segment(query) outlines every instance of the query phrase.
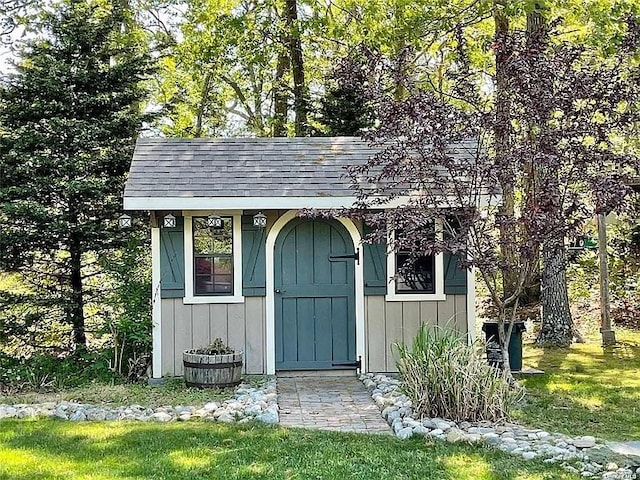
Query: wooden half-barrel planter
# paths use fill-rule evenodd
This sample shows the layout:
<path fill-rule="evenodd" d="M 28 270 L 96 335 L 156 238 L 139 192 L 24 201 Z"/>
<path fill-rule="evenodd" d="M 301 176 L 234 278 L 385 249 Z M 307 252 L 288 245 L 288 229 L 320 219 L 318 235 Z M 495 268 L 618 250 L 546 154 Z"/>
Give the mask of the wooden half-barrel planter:
<path fill-rule="evenodd" d="M 225 354 L 206 354 L 196 353 L 192 350 L 188 350 L 183 353 L 184 377 L 187 386 L 202 388 L 213 387 L 227 387 L 236 386 L 241 383 L 243 364 L 243 352 L 241 351 Z"/>

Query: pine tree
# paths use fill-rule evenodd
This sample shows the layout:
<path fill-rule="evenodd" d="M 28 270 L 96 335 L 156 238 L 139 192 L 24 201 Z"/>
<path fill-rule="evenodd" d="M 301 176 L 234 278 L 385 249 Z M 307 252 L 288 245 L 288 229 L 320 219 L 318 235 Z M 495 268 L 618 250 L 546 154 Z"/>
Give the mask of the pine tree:
<path fill-rule="evenodd" d="M 0 90 L 0 268 L 18 271 L 31 283 L 29 299 L 33 308 L 22 309 L 30 322 L 57 321 L 67 325 L 71 334 L 68 343 L 72 349 L 81 350 L 86 346 L 85 307 L 97 295 L 87 279 L 97 274 L 97 259 L 120 245 L 115 221 L 121 209 L 121 195 L 135 140 L 146 115 L 140 109 L 145 94 L 142 81 L 151 70 L 149 58 L 140 46 L 135 28 L 131 28 L 130 13 L 122 2 L 107 0 L 64 0 L 52 11 L 43 13 L 43 26 L 37 38 L 25 44 L 16 66 L 16 72 L 4 81 Z M 21 300 L 5 296 L 5 300 L 15 303 Z"/>
<path fill-rule="evenodd" d="M 336 68 L 328 80 L 325 94 L 320 102 L 320 117 L 319 122 L 325 126 L 327 136 L 357 136 L 362 134 L 364 130 L 373 126 L 375 117 L 372 107 L 367 101 L 364 90 L 366 79 L 362 72 L 354 69 L 352 64 L 343 61 Z M 346 77 L 349 81 L 343 81 Z"/>

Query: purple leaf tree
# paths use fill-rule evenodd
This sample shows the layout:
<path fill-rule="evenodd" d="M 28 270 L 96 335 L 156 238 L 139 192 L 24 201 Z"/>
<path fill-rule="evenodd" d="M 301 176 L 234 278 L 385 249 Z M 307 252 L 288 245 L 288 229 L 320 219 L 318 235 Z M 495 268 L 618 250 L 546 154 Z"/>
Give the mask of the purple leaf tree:
<path fill-rule="evenodd" d="M 392 60 L 371 49 L 363 48 L 343 62 L 336 74 L 343 87 L 359 91 L 363 101 L 374 109 L 378 123 L 363 136 L 376 151 L 366 164 L 349 167 L 348 176 L 359 201 L 349 215 L 360 216 L 373 229 L 366 242 L 387 241 L 389 252 L 407 251 L 413 261 L 405 262 L 397 275 L 408 276 L 421 256 L 447 251 L 459 255 L 463 268 L 475 268 L 486 286 L 495 310 L 504 363 L 508 365 L 508 342 L 518 306 L 530 270 L 537 265 L 541 247 L 546 268 L 564 273 L 564 255 L 553 255 L 559 250 L 564 253 L 564 238 L 580 230 L 595 212 L 623 208 L 629 193 L 626 182 L 638 169 L 637 126 L 640 102 L 640 72 L 636 56 L 639 37 L 636 19 L 626 19 L 625 35 L 614 54 L 606 59 L 583 47 L 560 42 L 546 26 L 534 35 L 516 31 L 497 39 L 492 48 L 502 58 L 505 78 L 498 96 L 497 87 L 473 70 L 462 41 L 458 42 L 457 57 L 448 71 L 446 92 L 434 85 L 426 68 L 422 70 L 414 63 L 410 65 L 411 52 Z M 515 205 L 507 212 L 501 203 L 501 193 L 507 189 L 521 193 L 524 184 L 533 186 L 532 193 L 516 195 Z M 501 281 L 506 274 L 515 279 L 515 287 L 506 292 Z M 481 94 L 481 90 L 493 92 L 489 96 Z M 509 237 L 499 232 L 514 232 Z"/>

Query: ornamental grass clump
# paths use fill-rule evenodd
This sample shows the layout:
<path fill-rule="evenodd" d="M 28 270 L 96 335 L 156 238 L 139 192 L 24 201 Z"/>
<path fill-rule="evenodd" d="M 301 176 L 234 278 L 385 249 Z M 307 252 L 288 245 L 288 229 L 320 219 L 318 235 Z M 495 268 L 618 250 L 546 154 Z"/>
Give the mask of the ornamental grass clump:
<path fill-rule="evenodd" d="M 508 419 L 510 409 L 524 396 L 524 389 L 507 381 L 506 373 L 487 364 L 483 357 L 482 348 L 478 343 L 468 344 L 465 336 L 448 329 L 422 325 L 411 346 L 395 344 L 398 354 L 397 366 L 402 378 L 402 389 L 411 400 L 415 411 L 420 416 L 448 418 L 457 421 L 495 421 Z"/>

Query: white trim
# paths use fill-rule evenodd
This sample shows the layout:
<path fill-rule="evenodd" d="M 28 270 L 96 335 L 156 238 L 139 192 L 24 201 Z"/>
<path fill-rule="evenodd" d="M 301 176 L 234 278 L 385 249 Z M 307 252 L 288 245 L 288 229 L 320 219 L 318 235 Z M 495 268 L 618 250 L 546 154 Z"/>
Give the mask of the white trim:
<path fill-rule="evenodd" d="M 281 197 L 125 197 L 124 202 L 124 210 L 214 210 L 218 211 L 227 210 L 238 210 L 245 209 L 254 210 L 258 208 L 263 210 L 278 209 L 282 210 L 306 208 L 348 208 L 353 206 L 357 199 L 353 196 L 345 197 L 305 197 L 283 196 Z"/>
<path fill-rule="evenodd" d="M 217 214 L 226 216 L 237 215 L 243 215 L 243 210 L 233 209 L 203 210 L 199 210 L 194 210 L 182 211 L 182 216 L 201 217 L 205 217 L 213 214 Z"/>
<path fill-rule="evenodd" d="M 161 362 L 162 356 L 162 346 L 161 342 L 162 334 L 162 326 L 161 319 L 162 315 L 161 308 L 161 281 L 160 258 L 160 229 L 154 226 L 151 230 L 152 280 L 152 376 L 154 378 L 162 378 L 162 366 Z"/>
<path fill-rule="evenodd" d="M 354 206 L 358 199 L 354 196 L 286 196 L 243 197 L 199 197 L 195 196 L 173 197 L 124 197 L 123 204 L 123 210 L 214 210 L 218 211 L 227 210 L 254 210 L 258 208 L 264 210 L 283 210 L 309 208 L 323 209 L 336 208 L 349 208 Z M 412 197 L 408 196 L 400 196 L 389 199 L 380 198 L 384 202 L 380 204 L 380 208 L 394 208 L 406 205 Z M 498 205 L 499 199 L 494 201 L 492 196 L 480 195 L 478 197 L 469 201 L 468 205 L 475 205 L 480 208 L 484 208 Z M 432 207 L 447 208 L 460 206 L 460 202 L 452 197 L 443 197 L 441 202 Z"/>
<path fill-rule="evenodd" d="M 265 332 L 265 357 L 266 373 L 270 375 L 275 374 L 275 299 L 274 295 L 275 275 L 274 261 L 275 249 L 275 243 L 280 232 L 290 221 L 296 218 L 297 212 L 293 210 L 289 210 L 278 218 L 267 234 L 266 245 L 266 310 L 265 315 L 266 319 Z M 356 332 L 356 356 L 362 357 L 362 365 L 366 365 L 364 305 L 364 285 L 363 262 L 356 262 L 355 271 L 355 298 Z M 337 219 L 343 224 L 349 233 L 354 244 L 355 251 L 359 253 L 359 258 L 363 258 L 360 242 L 360 234 L 354 223 L 350 219 L 341 218 Z"/>
<path fill-rule="evenodd" d="M 467 320 L 468 336 L 470 344 L 474 342 L 476 338 L 476 325 L 475 302 L 476 298 L 475 291 L 475 270 L 472 268 L 467 270 L 467 289 L 466 298 Z"/>
<path fill-rule="evenodd" d="M 385 297 L 386 301 L 394 302 L 405 301 L 442 301 L 446 300 L 446 296 L 444 292 L 444 254 L 441 252 L 435 255 L 435 270 L 436 274 L 435 283 L 435 293 L 397 293 L 395 279 L 396 273 L 396 251 L 387 252 L 387 271 L 392 275 L 388 285 L 387 292 Z M 389 232 L 389 238 L 388 245 L 392 244 L 393 232 Z M 436 235 L 442 237 L 442 228 L 437 228 Z"/>
<path fill-rule="evenodd" d="M 242 289 L 242 251 L 241 228 L 241 214 L 237 212 L 230 215 L 233 219 L 232 241 L 233 255 L 233 267 L 234 295 L 220 296 L 198 296 L 194 295 L 193 248 L 193 243 L 192 220 L 193 216 L 203 216 L 201 215 L 193 215 L 193 212 L 183 212 L 184 216 L 184 244 L 185 266 L 185 295 L 183 299 L 183 304 L 244 303 L 244 296 L 241 295 Z M 204 215 L 214 213 L 209 211 L 202 214 Z"/>
<path fill-rule="evenodd" d="M 361 358 L 361 373 L 364 373 L 364 366 L 368 365 L 366 357 L 364 300 L 365 302 L 364 287 L 364 254 L 361 242 L 361 235 L 358 229 L 351 219 L 339 217 L 337 221 L 340 221 L 350 234 L 354 245 L 354 251 L 359 259 L 356 263 L 355 268 L 355 304 L 356 338 L 356 359 Z"/>
<path fill-rule="evenodd" d="M 223 304 L 240 303 L 244 303 L 246 297 L 242 296 L 184 296 L 183 299 L 183 304 L 187 305 L 192 304 Z"/>

